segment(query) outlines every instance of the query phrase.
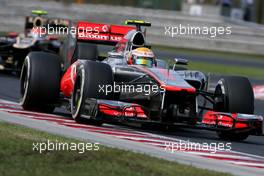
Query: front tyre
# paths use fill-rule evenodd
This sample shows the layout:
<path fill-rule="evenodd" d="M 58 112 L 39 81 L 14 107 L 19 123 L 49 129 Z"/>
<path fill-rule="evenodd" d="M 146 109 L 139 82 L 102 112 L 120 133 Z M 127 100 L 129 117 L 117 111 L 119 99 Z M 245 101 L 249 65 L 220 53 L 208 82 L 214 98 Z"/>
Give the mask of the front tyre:
<path fill-rule="evenodd" d="M 248 79 L 244 77 L 234 76 L 228 76 L 221 78 L 218 82 L 216 87 L 215 90 L 216 99 L 218 98 L 222 98 L 222 100 L 220 101 L 216 100 L 216 103 L 214 107 L 214 110 L 223 112 L 240 113 L 249 114 L 253 114 L 254 112 L 254 95 L 253 91 L 252 86 Z M 220 97 L 216 96 L 220 94 Z"/>
<path fill-rule="evenodd" d="M 73 91 L 71 99 L 71 109 L 73 120 L 74 118 L 76 122 L 84 122 L 84 116 L 86 120 L 89 119 L 89 122 L 98 125 L 102 124 L 102 121 L 98 120 L 95 120 L 94 117 L 90 117 L 90 116 L 86 114 L 82 114 L 83 111 L 85 107 L 85 101 L 87 98 L 102 99 L 106 99 L 110 100 L 113 99 L 113 93 L 109 93 L 107 94 L 103 92 L 100 92 L 99 87 L 100 86 L 113 86 L 113 75 L 111 67 L 107 64 L 97 62 L 93 61 L 80 61 L 80 63 L 77 67 L 77 73 Z"/>

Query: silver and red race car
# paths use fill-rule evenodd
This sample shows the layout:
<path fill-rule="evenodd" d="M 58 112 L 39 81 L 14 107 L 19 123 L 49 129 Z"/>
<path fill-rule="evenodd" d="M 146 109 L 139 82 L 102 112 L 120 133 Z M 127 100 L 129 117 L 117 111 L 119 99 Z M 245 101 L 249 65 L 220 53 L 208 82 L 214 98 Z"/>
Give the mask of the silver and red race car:
<path fill-rule="evenodd" d="M 24 109 L 51 113 L 56 106 L 68 105 L 73 118 L 79 123 L 85 119 L 96 125 L 106 122 L 116 121 L 122 123 L 133 122 L 142 124 L 147 123 L 155 123 L 167 125 L 182 125 L 192 127 L 197 127 L 216 131 L 220 138 L 232 140 L 244 140 L 250 135 L 262 135 L 262 126 L 263 120 L 262 116 L 254 115 L 254 97 L 251 84 L 247 78 L 238 76 L 224 76 L 220 78 L 213 92 L 207 90 L 210 83 L 210 76 L 199 71 L 188 70 L 180 65 L 187 65 L 187 59 L 175 59 L 174 67 L 170 69 L 164 61 L 157 59 L 155 64 L 151 67 L 139 64 L 127 64 L 127 54 L 140 47 L 149 48 L 145 40 L 145 34 L 141 28 L 152 24 L 139 20 L 127 20 L 126 24 L 131 26 L 125 26 L 85 22 L 81 21 L 72 26 L 78 29 L 76 34 L 70 33 L 65 41 L 60 55 L 42 52 L 32 52 L 27 55 L 21 72 L 21 104 Z M 99 56 L 97 47 L 101 44 L 114 46 L 113 50 L 109 51 L 106 58 Z"/>

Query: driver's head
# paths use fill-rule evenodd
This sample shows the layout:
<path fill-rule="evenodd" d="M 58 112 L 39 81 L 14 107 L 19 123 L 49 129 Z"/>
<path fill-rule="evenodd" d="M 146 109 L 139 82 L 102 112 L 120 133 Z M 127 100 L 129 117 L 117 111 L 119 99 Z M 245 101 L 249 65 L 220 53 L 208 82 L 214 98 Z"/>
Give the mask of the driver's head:
<path fill-rule="evenodd" d="M 128 60 L 128 64 L 135 65 L 141 65 L 145 66 L 150 67 L 156 66 L 156 62 L 154 54 L 149 48 L 143 47 L 139 47 L 139 48 L 132 50 L 129 56 Z"/>

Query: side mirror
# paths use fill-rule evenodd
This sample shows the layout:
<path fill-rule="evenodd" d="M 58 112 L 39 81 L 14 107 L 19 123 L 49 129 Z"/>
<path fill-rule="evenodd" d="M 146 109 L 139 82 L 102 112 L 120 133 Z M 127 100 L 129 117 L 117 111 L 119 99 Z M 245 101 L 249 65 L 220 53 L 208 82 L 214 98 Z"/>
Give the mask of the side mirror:
<path fill-rule="evenodd" d="M 175 70 L 176 66 L 179 65 L 188 65 L 188 60 L 187 59 L 175 58 L 174 61 L 175 59 L 175 64 L 173 66 L 173 70 Z"/>

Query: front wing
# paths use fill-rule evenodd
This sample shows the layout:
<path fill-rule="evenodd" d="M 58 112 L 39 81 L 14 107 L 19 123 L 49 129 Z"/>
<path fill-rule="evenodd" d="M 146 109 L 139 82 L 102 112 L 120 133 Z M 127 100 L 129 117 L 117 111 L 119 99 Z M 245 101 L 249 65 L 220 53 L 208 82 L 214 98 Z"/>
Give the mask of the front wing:
<path fill-rule="evenodd" d="M 82 109 L 82 117 L 87 118 L 93 118 L 99 120 L 107 121 L 126 122 L 150 122 L 157 123 L 157 121 L 153 121 L 148 115 L 146 109 L 140 105 L 134 103 L 130 103 L 118 101 L 109 100 L 91 99 L 89 98 L 85 100 L 84 105 Z M 222 130 L 232 130 L 244 132 L 249 132 L 254 135 L 262 135 L 263 129 L 262 125 L 263 121 L 263 117 L 258 115 L 252 115 L 236 113 L 227 113 L 211 111 L 208 111 L 199 118 L 202 120 L 192 127 L 202 128 L 219 131 Z M 163 123 L 160 120 L 159 123 Z"/>

